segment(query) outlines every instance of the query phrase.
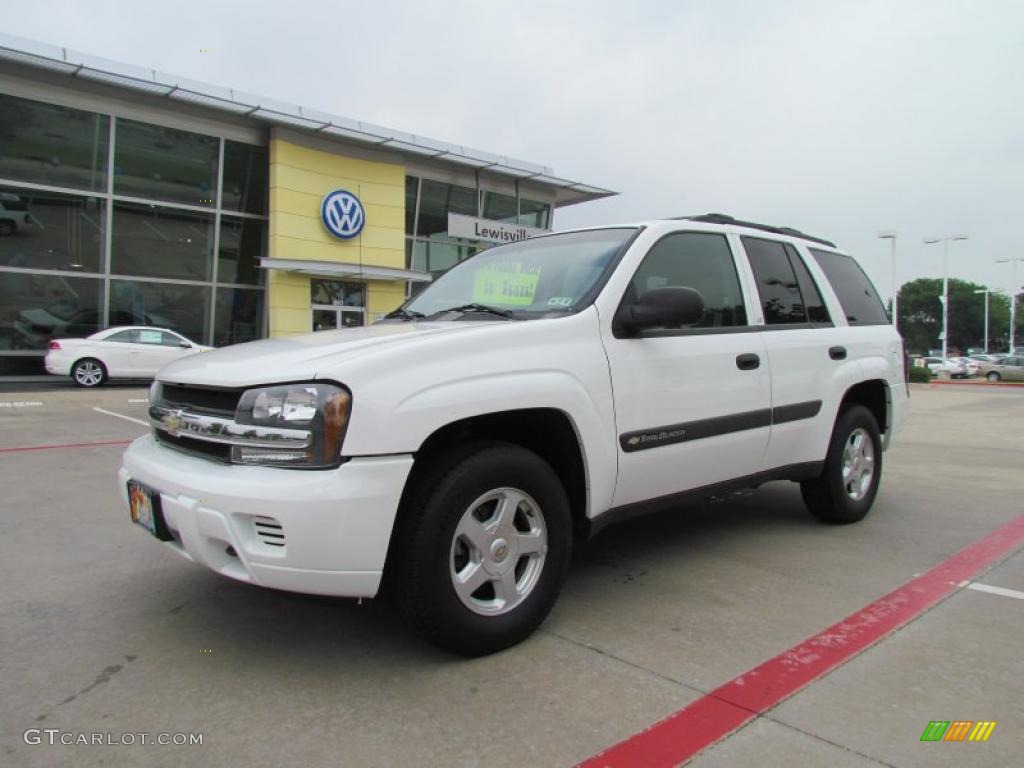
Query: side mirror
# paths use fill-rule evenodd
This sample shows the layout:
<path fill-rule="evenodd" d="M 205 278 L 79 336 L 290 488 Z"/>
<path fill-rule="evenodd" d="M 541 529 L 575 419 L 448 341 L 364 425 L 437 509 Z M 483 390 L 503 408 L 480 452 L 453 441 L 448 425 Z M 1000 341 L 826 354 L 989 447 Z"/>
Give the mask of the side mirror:
<path fill-rule="evenodd" d="M 189 349 L 192 348 L 192 344 L 186 341 L 182 341 L 178 343 L 181 348 Z"/>
<path fill-rule="evenodd" d="M 665 287 L 651 290 L 642 295 L 636 303 L 624 306 L 619 313 L 619 324 L 631 335 L 649 328 L 679 328 L 696 324 L 704 317 L 705 307 L 702 296 L 697 290 L 686 287 Z"/>

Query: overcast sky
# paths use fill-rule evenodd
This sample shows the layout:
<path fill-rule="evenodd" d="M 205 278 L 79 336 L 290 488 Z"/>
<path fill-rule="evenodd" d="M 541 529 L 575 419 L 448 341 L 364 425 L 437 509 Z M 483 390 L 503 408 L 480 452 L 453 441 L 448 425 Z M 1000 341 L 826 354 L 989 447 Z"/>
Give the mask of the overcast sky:
<path fill-rule="evenodd" d="M 859 256 L 883 294 L 890 292 L 889 243 L 875 237 L 882 228 L 898 230 L 899 281 L 942 274 L 942 245 L 923 246 L 922 237 L 965 232 L 971 239 L 952 245 L 950 274 L 1009 290 L 1011 266 L 993 260 L 1024 254 L 1024 173 L 1024 4 L 1018 0 L 803 2 L 604 2 L 549 2 L 278 0 L 272 2 L 53 0 L 0 0 L 5 32 L 543 164 L 561 176 L 617 190 L 621 196 L 557 211 L 556 228 L 713 211 L 802 229 L 829 238 Z"/>

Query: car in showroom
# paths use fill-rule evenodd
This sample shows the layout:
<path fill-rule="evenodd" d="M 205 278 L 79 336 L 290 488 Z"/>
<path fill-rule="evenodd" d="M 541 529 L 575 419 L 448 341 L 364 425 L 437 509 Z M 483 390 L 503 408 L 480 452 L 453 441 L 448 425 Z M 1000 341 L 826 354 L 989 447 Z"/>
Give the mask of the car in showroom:
<path fill-rule="evenodd" d="M 26 203 L 16 194 L 5 192 L 0 192 L 0 236 L 12 235 L 31 226 L 32 221 Z"/>
<path fill-rule="evenodd" d="M 884 452 L 908 413 L 905 348 L 873 286 L 857 262 L 828 241 L 795 230 L 709 215 L 551 233 L 484 250 L 452 267 L 417 295 L 372 326 L 256 341 L 186 358 L 161 369 L 149 393 L 150 432 L 127 447 L 117 481 L 128 519 L 176 555 L 245 583 L 298 592 L 358 598 L 374 597 L 384 584 L 408 624 L 425 639 L 453 653 L 481 656 L 514 645 L 535 631 L 554 605 L 569 569 L 574 542 L 618 521 L 718 494 L 775 480 L 797 481 L 808 512 L 829 524 L 852 524 L 868 514 L 879 488 Z"/>
<path fill-rule="evenodd" d="M 1002 381 L 1018 382 L 1024 380 L 1024 356 L 1006 356 L 994 362 L 981 363 L 980 375 L 985 377 L 989 382 L 996 383 Z"/>
<path fill-rule="evenodd" d="M 169 329 L 144 326 L 107 328 L 85 338 L 57 339 L 50 342 L 44 360 L 45 367 L 48 373 L 61 376 L 70 376 L 76 385 L 89 388 L 98 386 L 111 379 L 151 379 L 163 366 L 199 352 L 209 352 L 212 348 L 200 345 Z"/>

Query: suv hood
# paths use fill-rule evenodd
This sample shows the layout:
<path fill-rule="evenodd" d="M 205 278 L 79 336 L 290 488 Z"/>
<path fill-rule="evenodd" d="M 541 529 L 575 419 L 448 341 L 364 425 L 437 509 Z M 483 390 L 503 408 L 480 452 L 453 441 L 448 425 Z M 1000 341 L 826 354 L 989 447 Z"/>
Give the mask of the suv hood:
<path fill-rule="evenodd" d="M 348 360 L 423 342 L 427 339 L 461 333 L 484 332 L 515 321 L 488 320 L 484 321 L 455 321 L 383 323 L 365 327 L 324 331 L 289 337 L 256 341 L 227 347 L 184 358 L 162 368 L 157 377 L 161 381 L 215 386 L 238 387 L 287 381 L 310 380 L 324 376 L 324 370 L 335 370 L 338 365 Z"/>

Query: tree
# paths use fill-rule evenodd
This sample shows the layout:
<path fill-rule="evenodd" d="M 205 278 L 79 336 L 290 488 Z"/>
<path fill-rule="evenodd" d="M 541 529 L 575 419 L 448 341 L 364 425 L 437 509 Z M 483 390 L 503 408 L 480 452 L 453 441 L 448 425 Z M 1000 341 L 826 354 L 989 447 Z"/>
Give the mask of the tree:
<path fill-rule="evenodd" d="M 939 298 L 942 293 L 942 279 L 922 278 L 903 284 L 900 290 L 898 328 L 905 341 L 908 352 L 924 354 L 931 349 L 941 348 L 942 306 Z M 973 293 L 985 287 L 974 283 L 953 278 L 949 282 L 948 349 L 965 354 L 969 347 L 982 348 L 984 336 L 984 308 L 985 295 Z M 1007 350 L 1009 342 L 1009 297 L 1001 293 L 990 293 L 989 298 L 989 348 L 993 351 Z M 1020 343 L 1024 343 L 1024 319 L 1019 299 L 1016 337 Z"/>

